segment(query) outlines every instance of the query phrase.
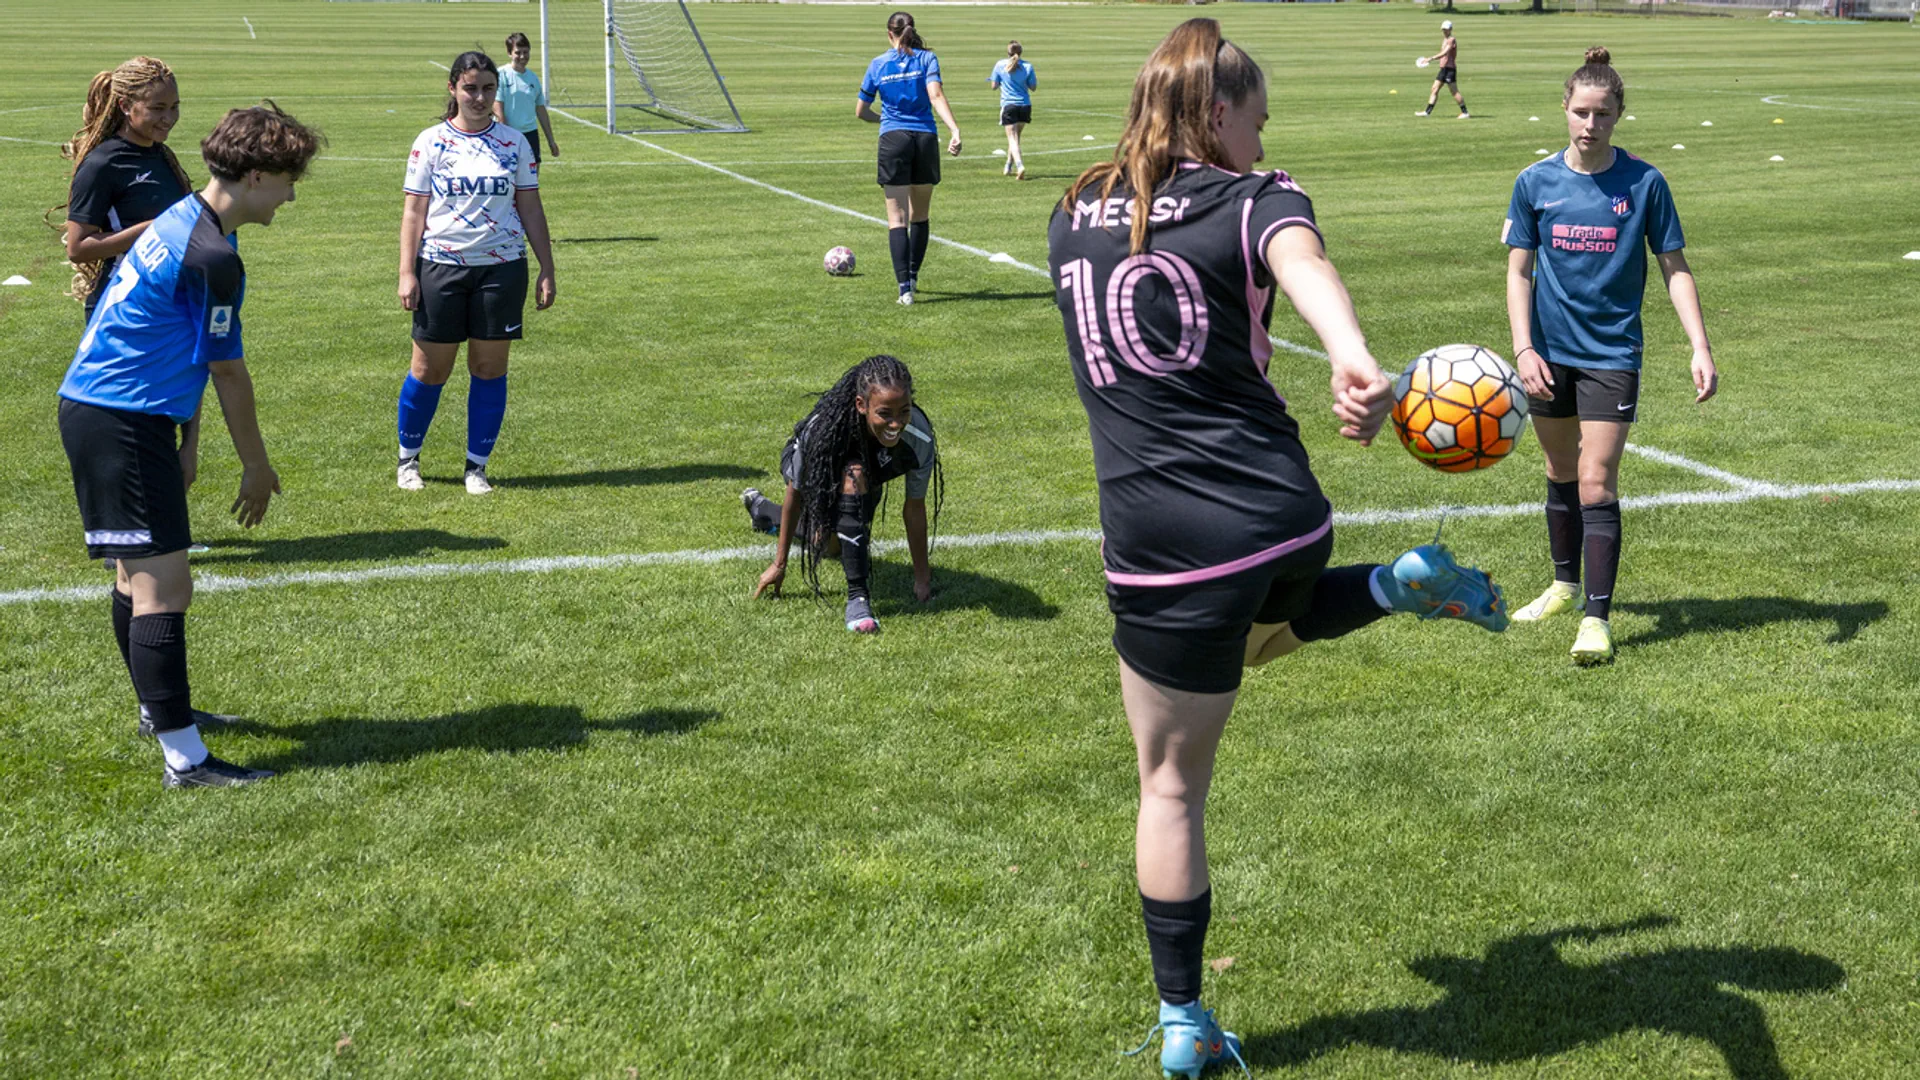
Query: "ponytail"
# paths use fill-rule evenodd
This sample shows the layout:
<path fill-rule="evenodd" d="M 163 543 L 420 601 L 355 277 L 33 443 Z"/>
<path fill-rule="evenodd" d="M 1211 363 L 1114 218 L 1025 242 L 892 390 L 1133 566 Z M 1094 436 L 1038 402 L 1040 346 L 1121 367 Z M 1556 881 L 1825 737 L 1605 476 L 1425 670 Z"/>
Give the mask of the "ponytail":
<path fill-rule="evenodd" d="M 1020 43 L 1016 40 L 1009 42 L 1007 49 L 1007 58 L 1005 62 L 1004 69 L 1007 73 L 1012 74 L 1017 70 L 1022 58 L 1023 49 Z"/>
<path fill-rule="evenodd" d="M 887 23 L 888 33 L 898 42 L 899 48 L 906 52 L 923 51 L 929 49 L 918 34 L 912 14 L 904 11 L 897 11 L 890 16 Z"/>
<path fill-rule="evenodd" d="M 99 72 L 91 81 L 82 112 L 82 123 L 72 139 L 60 147 L 62 156 L 72 163 L 70 176 L 100 143 L 123 132 L 128 118 L 128 101 L 144 98 L 160 83 L 174 81 L 174 74 L 162 60 L 139 55 L 108 71 Z M 106 266 L 104 260 L 70 264 L 75 271 L 68 294 L 83 303 L 96 286 Z M 194 185 L 172 150 L 164 141 L 155 143 L 183 191 L 192 193 Z M 64 202 L 48 210 L 42 218 L 57 231 L 64 232 L 64 225 L 53 223 L 52 214 L 69 206 Z"/>
<path fill-rule="evenodd" d="M 1563 104 L 1570 99 L 1575 86 L 1586 86 L 1600 89 L 1613 96 L 1616 108 L 1624 108 L 1624 82 L 1615 69 L 1611 66 L 1609 50 L 1601 45 L 1586 49 L 1584 65 L 1575 71 L 1567 80 L 1564 87 Z"/>

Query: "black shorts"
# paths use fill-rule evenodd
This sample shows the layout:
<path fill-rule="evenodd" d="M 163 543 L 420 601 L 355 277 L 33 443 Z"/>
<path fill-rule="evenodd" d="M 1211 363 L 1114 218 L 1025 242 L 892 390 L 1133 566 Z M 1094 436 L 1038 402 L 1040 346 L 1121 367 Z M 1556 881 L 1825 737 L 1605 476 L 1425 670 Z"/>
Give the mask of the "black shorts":
<path fill-rule="evenodd" d="M 783 449 L 780 462 L 780 473 L 787 485 L 797 488 L 802 487 L 802 479 L 800 475 L 800 449 L 798 440 L 790 438 Z M 885 481 L 878 484 L 871 484 L 863 502 L 863 518 L 866 522 L 871 523 L 878 507 Z"/>
<path fill-rule="evenodd" d="M 1457 85 L 1457 71 L 1455 67 L 1451 66 L 1441 67 L 1439 72 L 1436 76 L 1437 81 L 1444 84 Z"/>
<path fill-rule="evenodd" d="M 512 262 L 480 265 L 455 265 L 420 259 L 417 264 L 422 301 L 413 314 L 413 339 L 433 343 L 459 343 L 470 339 L 491 340 L 520 340 L 528 285 L 528 261 L 523 257 Z"/>
<path fill-rule="evenodd" d="M 537 166 L 541 161 L 541 150 L 540 131 L 536 128 L 535 130 L 521 132 L 527 140 L 532 150 L 532 160 Z"/>
<path fill-rule="evenodd" d="M 1581 420 L 1633 423 L 1636 418 L 1640 376 L 1638 371 L 1578 367 L 1547 361 L 1553 382 L 1551 399 L 1529 398 L 1529 411 L 1532 416 L 1559 419 L 1577 417 Z"/>
<path fill-rule="evenodd" d="M 1288 623 L 1305 614 L 1311 605 L 1315 583 L 1324 571 L 1334 547 L 1329 519 L 1303 524 L 1302 536 L 1321 535 L 1281 557 L 1233 575 L 1187 586 L 1151 587 L 1108 585 L 1109 606 L 1115 617 L 1114 648 L 1132 669 L 1158 685 L 1194 693 L 1224 693 L 1238 689 L 1242 679 L 1247 638 L 1251 625 Z"/>
<path fill-rule="evenodd" d="M 1030 124 L 1032 120 L 1032 105 L 1007 105 L 1002 107 L 1000 119 L 1000 125 L 1004 127 L 1016 124 Z"/>
<path fill-rule="evenodd" d="M 167 416 L 106 408 L 61 399 L 57 422 L 70 464 L 89 558 L 135 559 L 152 557 L 186 549 L 191 543 L 185 483 L 178 454 L 178 424 Z"/>
<path fill-rule="evenodd" d="M 880 135 L 878 147 L 878 183 L 883 186 L 922 185 L 937 185 L 940 181 L 940 147 L 935 133 L 894 130 Z"/>

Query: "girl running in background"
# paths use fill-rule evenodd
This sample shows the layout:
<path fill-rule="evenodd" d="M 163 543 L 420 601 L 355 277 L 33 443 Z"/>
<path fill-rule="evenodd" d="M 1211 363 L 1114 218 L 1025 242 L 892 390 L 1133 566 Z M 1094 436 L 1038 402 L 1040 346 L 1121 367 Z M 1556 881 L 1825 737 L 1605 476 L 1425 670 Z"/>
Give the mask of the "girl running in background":
<path fill-rule="evenodd" d="M 90 84 L 82 114 L 82 126 L 60 151 L 74 165 L 66 209 L 65 254 L 76 269 L 70 294 L 81 300 L 90 319 L 120 255 L 129 250 L 156 217 L 192 192 L 191 181 L 165 140 L 181 115 L 176 79 L 166 63 L 141 55 L 96 75 Z"/>
<path fill-rule="evenodd" d="M 1657 168 L 1611 145 L 1611 134 L 1624 106 L 1624 85 L 1605 48 L 1595 47 L 1565 84 L 1563 100 L 1570 136 L 1570 147 L 1523 170 L 1516 180 L 1502 239 L 1509 247 L 1507 302 L 1516 367 L 1530 401 L 1534 428 L 1546 458 L 1548 539 L 1556 578 L 1549 589 L 1512 616 L 1519 621 L 1540 621 L 1571 609 L 1579 592 L 1582 551 L 1586 562 L 1586 608 L 1570 654 L 1580 665 L 1607 662 L 1614 653 L 1609 617 L 1620 559 L 1622 532 L 1617 476 L 1629 429 L 1636 417 L 1643 347 L 1642 314 L 1648 249 L 1655 253 L 1677 316 L 1691 343 L 1696 404 L 1716 393 L 1717 375 L 1694 278 L 1683 251 L 1685 240 L 1668 185 Z"/>
<path fill-rule="evenodd" d="M 493 107 L 494 118 L 520 131 L 527 138 L 535 165 L 541 161 L 539 134 L 544 133 L 551 154 L 556 157 L 561 155 L 554 138 L 547 109 L 548 97 L 538 74 L 529 70 L 530 43 L 525 34 L 514 32 L 504 40 L 512 64 L 499 72 L 498 96 Z"/>
<path fill-rule="evenodd" d="M 990 86 L 997 86 L 1000 91 L 1001 116 L 999 120 L 1008 138 L 1008 156 L 1003 168 L 1003 175 L 1016 175 L 1021 181 L 1026 179 L 1020 144 L 1021 131 L 1031 122 L 1031 91 L 1037 87 L 1037 77 L 1032 64 L 1024 60 L 1021 42 L 1009 41 L 1007 58 L 997 63 L 988 80 Z"/>
<path fill-rule="evenodd" d="M 492 118 L 499 71 L 486 54 L 471 50 L 456 57 L 449 76 L 449 100 L 443 120 L 415 138 L 405 174 L 398 293 L 402 307 L 413 313 L 411 368 L 400 391 L 398 413 L 399 453 L 398 486 L 405 491 L 423 489 L 419 454 L 462 341 L 466 343 L 470 379 L 465 487 L 471 495 L 491 492 L 486 466 L 504 420 L 510 342 L 521 338 L 528 279 L 526 248 L 529 242 L 542 265 L 536 287 L 536 309 L 545 311 L 556 299 L 553 262 L 532 148 L 524 134 Z"/>
<path fill-rule="evenodd" d="M 1159 1004 L 1163 1072 L 1193 1078 L 1212 1062 L 1239 1057 L 1239 1045 L 1200 1004 L 1203 949 L 1212 907 L 1203 815 L 1218 745 L 1246 666 L 1262 665 L 1307 643 L 1345 635 L 1393 612 L 1467 620 L 1497 633 L 1508 622 L 1500 594 L 1483 572 L 1461 567 L 1437 544 L 1412 549 L 1391 564 L 1326 567 L 1332 548 L 1331 508 L 1309 467 L 1295 421 L 1266 375 L 1273 348 L 1266 329 L 1276 285 L 1320 338 L 1331 358 L 1333 407 L 1345 438 L 1370 443 L 1391 406 L 1391 386 L 1370 354 L 1342 280 L 1326 256 L 1310 201 L 1285 172 L 1257 173 L 1268 100 L 1263 72 L 1210 18 L 1183 22 L 1153 51 L 1138 75 L 1115 159 L 1086 170 L 1052 213 L 1048 243 L 1074 380 L 1090 422 L 1122 700 L 1136 747 L 1140 787 L 1136 839 L 1137 882 Z"/>
<path fill-rule="evenodd" d="M 754 588 L 755 599 L 770 589 L 778 597 L 795 535 L 801 538 L 803 568 L 810 587 L 819 595 L 818 566 L 821 557 L 838 555 L 847 579 L 846 626 L 849 631 L 872 633 L 879 629 L 868 594 L 871 524 L 882 503 L 884 485 L 895 477 L 906 476 L 902 515 L 912 565 L 914 598 L 923 604 L 932 598 L 926 496 L 932 490 L 936 526 L 945 485 L 931 423 L 914 401 L 911 373 L 893 356 L 875 355 L 848 370 L 796 426 L 782 454 L 780 470 L 786 482 L 784 500 L 777 504 L 752 487 L 741 494 L 754 529 L 778 535 L 777 554 Z"/>
<path fill-rule="evenodd" d="M 880 124 L 877 173 L 887 208 L 890 250 L 901 305 L 912 305 L 919 270 L 930 238 L 929 214 L 933 187 L 941 181 L 934 115 L 936 111 L 952 133 L 946 150 L 957 157 L 962 145 L 960 133 L 942 89 L 938 59 L 919 38 L 912 15 L 902 10 L 891 15 L 886 26 L 890 49 L 871 61 L 857 97 L 856 119 Z M 870 106 L 878 98 L 882 110 L 876 115 Z"/>

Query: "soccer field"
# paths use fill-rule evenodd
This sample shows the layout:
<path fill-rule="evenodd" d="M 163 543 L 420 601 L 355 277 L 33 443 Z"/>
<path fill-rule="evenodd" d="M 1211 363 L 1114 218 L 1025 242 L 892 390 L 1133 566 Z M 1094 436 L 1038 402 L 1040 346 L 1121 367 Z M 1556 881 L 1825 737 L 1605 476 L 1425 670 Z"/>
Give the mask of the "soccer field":
<path fill-rule="evenodd" d="M 1152 1077 L 1152 1055 L 1122 1059 L 1151 1023 L 1153 995 L 1131 870 L 1135 778 L 1102 593 L 1092 458 L 1046 270 L 1046 218 L 1065 183 L 1114 144 L 1134 70 L 1188 7 L 913 6 L 967 139 L 936 194 L 920 304 L 895 306 L 869 127 L 851 116 L 864 63 L 884 48 L 885 7 L 699 4 L 693 13 L 751 133 L 623 138 L 555 116 L 562 155 L 542 168 L 560 300 L 528 318 L 487 499 L 459 485 L 466 377 L 456 373 L 426 451 L 426 491 L 394 488 L 395 405 L 409 346 L 394 287 L 402 164 L 415 133 L 439 117 L 452 56 L 537 27 L 537 6 L 99 1 L 8 10 L 22 60 L 0 72 L 0 278 L 9 372 L 0 418 L 0 1076 Z M 1674 189 L 1724 382 L 1717 400 L 1694 406 L 1685 338 L 1655 277 L 1648 288 L 1646 389 L 1624 472 L 1625 548 L 1611 667 L 1571 667 L 1572 620 L 1508 631 L 1393 619 L 1252 673 L 1228 731 L 1210 809 L 1215 902 L 1207 995 L 1261 1077 L 1900 1078 L 1920 1072 L 1920 464 L 1902 390 L 1919 313 L 1919 36 L 1908 26 L 1556 15 L 1456 15 L 1470 120 L 1419 119 L 1439 18 L 1406 4 L 1208 6 L 1270 74 L 1267 161 L 1305 186 L 1383 366 L 1454 340 L 1507 348 L 1500 227 L 1517 170 L 1566 141 L 1559 87 L 1589 44 L 1608 45 L 1630 88 L 1616 143 L 1661 167 Z M 185 110 L 171 142 L 199 182 L 198 140 L 226 109 L 270 97 L 331 140 L 271 229 L 245 231 L 247 355 L 284 496 L 251 533 L 225 518 L 240 470 L 211 415 L 192 501 L 200 588 L 190 625 L 195 705 L 248 718 L 214 752 L 283 775 L 245 792 L 165 792 L 109 630 L 105 572 L 85 560 L 54 399 L 82 326 L 45 211 L 66 197 L 65 141 L 91 74 L 140 52 L 175 67 Z M 930 606 L 914 604 L 903 550 L 876 563 L 877 639 L 842 631 L 839 593 L 748 599 L 771 545 L 747 529 L 739 489 L 770 487 L 791 425 L 847 365 L 878 351 L 907 360 L 947 464 Z M 1272 365 L 1337 510 L 1338 562 L 1378 561 L 1431 538 L 1443 507 L 1447 542 L 1524 602 L 1548 582 L 1538 446 L 1472 476 L 1427 471 L 1387 439 L 1366 449 L 1337 438 L 1321 360 L 1283 350 Z M 1039 71 L 1026 184 L 1003 178 L 989 68 L 1016 36 Z M 836 243 L 855 248 L 860 274 L 828 278 L 819 258 Z M 1282 303 L 1274 337 L 1318 344 Z"/>

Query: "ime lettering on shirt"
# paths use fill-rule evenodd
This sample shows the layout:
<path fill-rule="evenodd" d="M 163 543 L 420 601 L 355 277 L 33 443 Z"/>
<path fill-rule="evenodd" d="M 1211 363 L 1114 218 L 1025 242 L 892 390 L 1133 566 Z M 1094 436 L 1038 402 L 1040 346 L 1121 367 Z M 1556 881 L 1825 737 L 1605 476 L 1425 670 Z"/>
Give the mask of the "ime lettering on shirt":
<path fill-rule="evenodd" d="M 445 121 L 421 133 L 415 140 L 407 164 L 404 187 L 407 194 L 427 196 L 428 210 L 419 257 L 434 262 L 457 265 L 483 265 L 511 262 L 525 257 L 524 229 L 515 204 L 517 191 L 538 189 L 538 167 L 525 134 L 498 121 L 479 133 L 464 132 Z"/>
<path fill-rule="evenodd" d="M 199 406 L 209 375 L 208 363 L 242 358 L 240 311 L 245 289 L 245 272 L 234 238 L 225 232 L 216 213 L 196 194 L 179 201 L 156 218 L 119 263 L 96 308 L 59 391 L 62 398 L 106 408 L 167 416 L 181 424 L 189 420 Z"/>
<path fill-rule="evenodd" d="M 1283 172 L 1237 174 L 1188 160 L 1154 191 L 1145 250 L 1131 253 L 1132 193 L 1120 184 L 1103 200 L 1096 187 L 1081 191 L 1071 207 L 1056 207 L 1049 228 L 1050 259 L 1076 387 L 1089 419 L 1109 581 L 1120 584 L 1182 584 L 1232 573 L 1327 523 L 1329 513 L 1283 399 L 1267 376 L 1273 345 L 1267 334 L 1275 281 L 1264 254 L 1272 238 L 1287 227 L 1317 230 L 1309 197 Z"/>
<path fill-rule="evenodd" d="M 1559 364 L 1597 369 L 1636 370 L 1641 366 L 1643 343 L 1641 312 L 1647 272 L 1647 250 L 1659 255 L 1684 248 L 1685 240 L 1669 187 L 1659 170 L 1631 154 L 1616 149 L 1614 162 L 1602 172 L 1587 174 L 1570 169 L 1561 153 L 1535 163 L 1517 176 L 1502 239 L 1509 247 L 1537 251 L 1532 300 L 1532 344 L 1542 357 Z"/>

